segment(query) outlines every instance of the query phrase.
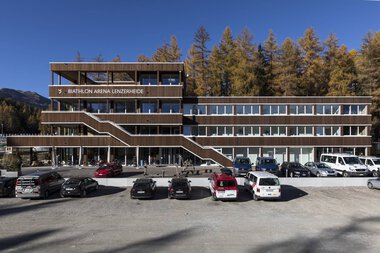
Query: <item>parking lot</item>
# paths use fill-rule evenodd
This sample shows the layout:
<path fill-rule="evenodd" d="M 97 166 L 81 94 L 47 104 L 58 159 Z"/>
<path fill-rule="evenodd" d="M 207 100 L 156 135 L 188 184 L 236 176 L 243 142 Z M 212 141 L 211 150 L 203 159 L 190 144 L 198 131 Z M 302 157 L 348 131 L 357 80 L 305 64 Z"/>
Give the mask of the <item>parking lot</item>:
<path fill-rule="evenodd" d="M 90 193 L 87 198 L 59 198 L 57 193 L 46 200 L 27 200 L 12 198 L 0 198 L 0 252 L 193 252 L 378 252 L 380 244 L 380 191 L 367 189 L 363 187 L 329 188 L 296 188 L 286 184 L 282 189 L 283 197 L 281 201 L 252 201 L 248 193 L 241 191 L 238 201 L 226 202 L 211 200 L 208 189 L 200 187 L 193 187 L 192 200 L 167 200 L 167 188 L 159 188 L 155 198 L 151 200 L 130 200 L 129 195 L 129 188 L 107 187 L 103 186 L 96 192 Z"/>

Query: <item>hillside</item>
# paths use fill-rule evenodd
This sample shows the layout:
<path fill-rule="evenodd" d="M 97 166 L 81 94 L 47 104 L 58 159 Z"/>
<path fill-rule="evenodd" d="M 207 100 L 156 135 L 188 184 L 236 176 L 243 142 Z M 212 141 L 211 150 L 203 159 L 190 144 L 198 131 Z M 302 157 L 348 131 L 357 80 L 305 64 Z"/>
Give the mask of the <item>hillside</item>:
<path fill-rule="evenodd" d="M 23 103 L 30 106 L 35 107 L 42 109 L 47 109 L 50 103 L 50 100 L 42 96 L 35 92 L 27 91 L 23 91 L 6 88 L 1 88 L 0 91 L 0 98 L 5 98 L 10 99 L 16 102 Z"/>

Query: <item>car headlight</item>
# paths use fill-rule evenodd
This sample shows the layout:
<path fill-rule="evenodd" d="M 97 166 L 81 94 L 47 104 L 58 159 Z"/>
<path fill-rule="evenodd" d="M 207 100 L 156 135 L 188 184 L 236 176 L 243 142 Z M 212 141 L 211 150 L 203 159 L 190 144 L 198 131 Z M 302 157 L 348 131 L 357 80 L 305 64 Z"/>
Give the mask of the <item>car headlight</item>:
<path fill-rule="evenodd" d="M 329 173 L 326 171 L 321 171 L 321 174 L 326 175 Z"/>

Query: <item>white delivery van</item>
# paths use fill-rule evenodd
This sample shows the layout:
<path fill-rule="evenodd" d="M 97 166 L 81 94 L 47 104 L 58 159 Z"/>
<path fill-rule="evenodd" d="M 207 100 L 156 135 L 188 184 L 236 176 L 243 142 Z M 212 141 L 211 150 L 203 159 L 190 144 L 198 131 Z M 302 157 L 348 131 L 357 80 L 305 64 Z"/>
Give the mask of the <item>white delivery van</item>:
<path fill-rule="evenodd" d="M 350 154 L 340 153 L 332 153 L 330 154 L 321 154 L 320 161 L 321 162 L 325 163 L 337 171 L 337 173 L 343 176 L 343 177 L 356 176 L 367 176 L 369 175 L 369 171 L 366 165 L 363 164 L 360 160 L 358 156 Z"/>
<path fill-rule="evenodd" d="M 372 176 L 377 177 L 379 177 L 380 171 L 380 158 L 378 157 L 370 156 L 366 156 L 368 157 L 359 157 L 359 158 L 363 164 L 367 165 L 367 166 L 369 170 L 371 174 L 372 172 Z"/>

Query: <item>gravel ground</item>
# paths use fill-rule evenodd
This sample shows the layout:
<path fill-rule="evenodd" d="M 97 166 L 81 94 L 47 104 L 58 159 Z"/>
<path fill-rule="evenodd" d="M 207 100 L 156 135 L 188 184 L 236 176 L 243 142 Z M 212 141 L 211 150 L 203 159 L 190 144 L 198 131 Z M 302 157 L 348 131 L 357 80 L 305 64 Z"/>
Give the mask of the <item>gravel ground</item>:
<path fill-rule="evenodd" d="M 300 189 L 289 186 L 283 187 L 283 199 L 279 201 L 253 201 L 248 193 L 241 192 L 239 200 L 230 202 L 212 201 L 209 192 L 206 188 L 194 187 L 192 200 L 168 200 L 166 188 L 160 188 L 154 200 L 130 200 L 129 189 L 103 186 L 96 192 L 90 193 L 87 198 L 67 198 L 63 199 L 53 196 L 46 200 L 27 200 L 12 198 L 0 198 L 0 252 L 178 252 L 303 252 L 378 252 L 380 247 L 380 191 L 360 187 L 334 188 L 304 188 Z"/>

